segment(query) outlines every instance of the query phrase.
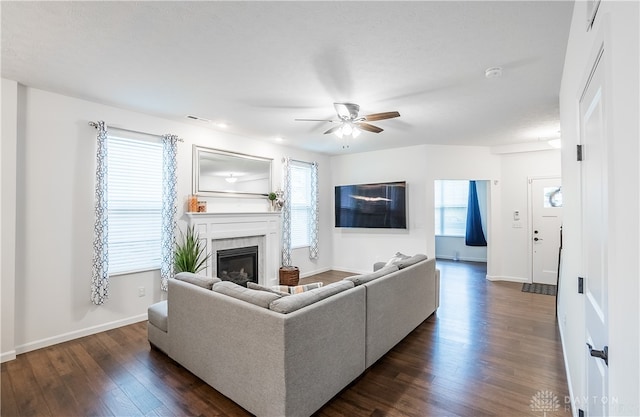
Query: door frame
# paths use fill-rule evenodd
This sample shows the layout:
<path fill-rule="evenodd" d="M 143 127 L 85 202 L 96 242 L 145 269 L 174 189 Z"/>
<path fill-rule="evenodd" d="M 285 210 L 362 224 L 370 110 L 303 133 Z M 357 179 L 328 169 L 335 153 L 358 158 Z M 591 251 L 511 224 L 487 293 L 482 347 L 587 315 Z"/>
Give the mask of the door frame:
<path fill-rule="evenodd" d="M 527 259 L 528 283 L 533 283 L 533 211 L 533 197 L 532 182 L 536 180 L 559 179 L 562 183 L 562 178 L 561 173 L 557 175 L 531 176 L 527 177 L 527 208 L 528 212 L 527 225 L 527 235 L 528 239 L 527 246 Z"/>
<path fill-rule="evenodd" d="M 612 96 L 611 86 L 613 85 L 611 63 L 611 45 L 610 22 L 608 16 L 602 16 L 600 28 L 594 33 L 594 37 L 589 47 L 588 57 L 585 62 L 584 72 L 574 95 L 577 115 L 577 145 L 583 145 L 582 132 L 580 125 L 580 101 L 591 79 L 596 68 L 596 61 L 601 66 L 605 84 L 609 87 L 602 91 L 602 98 L 605 103 L 612 103 Z M 587 303 L 586 294 L 581 294 L 582 310 L 580 314 L 582 321 L 579 332 L 580 349 L 578 381 L 570 381 L 569 388 L 573 415 L 578 415 L 578 409 L 585 409 L 585 404 L 579 403 L 578 399 L 586 398 L 588 389 L 587 370 L 587 360 L 599 360 L 591 358 L 586 347 L 587 335 L 587 328 L 586 313 Z M 603 161 L 607 168 L 603 170 L 605 176 L 606 192 L 610 190 L 611 174 L 611 168 L 616 161 L 612 160 L 611 144 L 607 142 L 603 148 L 605 154 Z M 583 261 L 584 251 L 584 218 L 582 209 L 580 209 L 579 230 L 580 253 L 579 276 L 584 276 L 584 265 Z M 614 138 L 611 108 L 606 108 L 603 116 L 604 130 L 608 138 Z M 612 321 L 610 310 L 611 292 L 609 282 L 607 282 L 608 293 L 607 308 L 607 326 L 608 332 L 606 344 L 611 346 L 611 325 Z M 584 179 L 581 165 L 578 169 L 579 186 L 578 191 L 578 203 L 582 205 Z M 611 276 L 610 253 L 607 249 L 606 259 L 607 265 L 605 272 L 607 276 Z M 607 224 L 607 235 L 611 230 L 611 222 L 608 206 L 604 220 Z M 607 379 L 608 390 L 607 395 L 611 398 L 610 381 L 610 372 Z M 600 55 L 607 51 L 606 59 Z M 603 346 L 593 346 L 600 350 Z"/>

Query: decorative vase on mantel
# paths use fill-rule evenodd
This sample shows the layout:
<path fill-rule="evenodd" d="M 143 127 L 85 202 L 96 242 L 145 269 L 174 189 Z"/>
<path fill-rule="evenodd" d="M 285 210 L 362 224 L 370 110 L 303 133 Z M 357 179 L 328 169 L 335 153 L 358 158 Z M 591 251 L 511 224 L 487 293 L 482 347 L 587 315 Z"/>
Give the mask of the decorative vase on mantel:
<path fill-rule="evenodd" d="M 281 211 L 284 205 L 285 201 L 283 195 L 284 197 L 284 192 L 281 190 L 279 190 L 275 192 L 276 196 L 275 203 L 275 208 L 277 211 Z"/>

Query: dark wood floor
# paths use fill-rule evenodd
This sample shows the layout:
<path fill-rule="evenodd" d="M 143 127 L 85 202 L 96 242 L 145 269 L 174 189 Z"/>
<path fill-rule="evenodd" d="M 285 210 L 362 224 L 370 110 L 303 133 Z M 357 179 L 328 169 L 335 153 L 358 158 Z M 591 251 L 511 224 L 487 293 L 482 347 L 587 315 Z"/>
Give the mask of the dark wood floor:
<path fill-rule="evenodd" d="M 441 305 L 438 311 L 360 377 L 317 412 L 317 416 L 540 416 L 570 416 L 570 410 L 565 408 L 565 398 L 568 394 L 559 335 L 554 317 L 555 297 L 520 292 L 521 284 L 485 281 L 484 264 L 444 261 L 437 264 L 441 271 Z M 1 416 L 245 416 L 249 414 L 158 351 L 150 349 L 146 337 L 146 322 L 132 325 L 20 355 L 16 360 L 1 364 Z M 544 390 L 557 397 L 559 407 L 536 408 L 533 397 Z M 350 274 L 336 272 L 329 272 L 301 280 L 331 282 Z"/>

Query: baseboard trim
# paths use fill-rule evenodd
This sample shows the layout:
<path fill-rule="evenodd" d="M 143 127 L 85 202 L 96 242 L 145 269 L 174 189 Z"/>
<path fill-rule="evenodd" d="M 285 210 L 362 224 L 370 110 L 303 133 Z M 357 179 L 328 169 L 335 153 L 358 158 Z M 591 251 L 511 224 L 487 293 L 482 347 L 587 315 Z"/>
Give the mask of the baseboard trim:
<path fill-rule="evenodd" d="M 147 313 L 146 313 L 128 318 L 86 328 L 39 340 L 15 347 L 15 354 L 20 354 L 43 348 L 83 337 L 99 333 L 105 331 L 144 321 L 148 319 Z"/>
<path fill-rule="evenodd" d="M 504 281 L 522 283 L 527 283 L 529 282 L 528 278 L 519 277 L 499 276 L 494 276 L 486 275 L 486 279 L 490 281 Z"/>
<path fill-rule="evenodd" d="M 326 267 L 322 268 L 308 272 L 302 273 L 300 274 L 300 278 L 304 278 L 321 273 L 326 272 L 331 270 L 331 268 L 329 267 Z"/>
<path fill-rule="evenodd" d="M 15 360 L 17 355 L 15 350 L 14 350 L 0 354 L 0 363 L 3 363 L 8 361 Z"/>
<path fill-rule="evenodd" d="M 373 271 L 371 270 L 366 271 L 360 270 L 358 270 L 350 268 L 344 267 L 335 266 L 330 268 L 330 270 L 345 272 L 355 274 L 363 274 L 368 273 Z"/>
<path fill-rule="evenodd" d="M 455 258 L 451 256 L 439 256 L 437 254 L 436 259 L 441 259 L 446 260 L 459 261 L 476 262 L 487 263 L 487 259 L 485 258 L 462 257 Z"/>

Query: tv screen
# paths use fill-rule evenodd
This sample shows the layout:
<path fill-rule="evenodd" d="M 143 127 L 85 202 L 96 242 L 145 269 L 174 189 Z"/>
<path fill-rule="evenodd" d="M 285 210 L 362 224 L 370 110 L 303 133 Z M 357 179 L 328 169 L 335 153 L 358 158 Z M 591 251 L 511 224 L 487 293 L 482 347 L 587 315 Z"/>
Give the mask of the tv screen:
<path fill-rule="evenodd" d="M 406 229 L 406 182 L 397 182 L 351 185 L 335 186 L 335 227 L 352 228 L 379 228 Z"/>

